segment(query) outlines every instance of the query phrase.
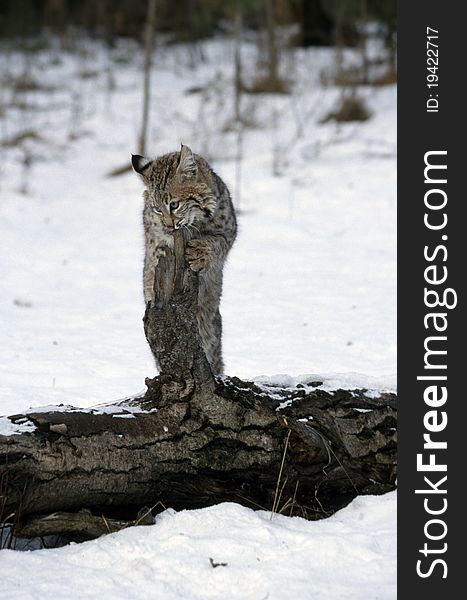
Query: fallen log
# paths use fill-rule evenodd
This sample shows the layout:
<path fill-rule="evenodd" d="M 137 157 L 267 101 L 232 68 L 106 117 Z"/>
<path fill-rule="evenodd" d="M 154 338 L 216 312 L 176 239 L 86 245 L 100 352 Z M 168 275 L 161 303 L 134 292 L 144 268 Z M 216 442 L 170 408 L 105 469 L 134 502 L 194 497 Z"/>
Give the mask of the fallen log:
<path fill-rule="evenodd" d="M 233 377 L 213 377 L 198 338 L 196 316 L 198 276 L 186 267 L 184 256 L 186 237 L 177 231 L 173 250 L 167 249 L 156 270 L 154 301 L 147 306 L 144 322 L 146 336 L 160 366 L 160 376 L 147 381 L 147 394 L 105 408 L 34 411 L 8 417 L 9 422 L 26 431 L 0 437 L 0 519 L 17 523 L 17 535 L 29 536 L 39 532 L 76 534 L 76 539 L 88 538 L 138 520 L 137 514 L 145 507 L 198 508 L 225 501 L 315 519 L 328 516 L 360 494 L 380 494 L 394 489 L 396 478 L 396 397 L 393 393 L 369 394 L 364 389 L 325 391 L 320 381 L 310 381 L 294 388 L 267 387 Z M 78 511 L 85 509 L 104 520 L 97 522 L 81 511 L 84 535 L 77 535 Z M 67 526 L 66 510 L 71 514 Z"/>

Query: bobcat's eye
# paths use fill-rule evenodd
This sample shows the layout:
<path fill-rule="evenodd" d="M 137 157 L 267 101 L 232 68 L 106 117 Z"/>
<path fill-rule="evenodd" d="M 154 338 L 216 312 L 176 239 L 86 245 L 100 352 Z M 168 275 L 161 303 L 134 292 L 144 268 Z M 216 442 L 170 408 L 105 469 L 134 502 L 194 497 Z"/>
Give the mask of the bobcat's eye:
<path fill-rule="evenodd" d="M 177 201 L 171 201 L 169 206 L 171 211 L 172 211 L 176 210 L 179 206 L 179 202 Z"/>

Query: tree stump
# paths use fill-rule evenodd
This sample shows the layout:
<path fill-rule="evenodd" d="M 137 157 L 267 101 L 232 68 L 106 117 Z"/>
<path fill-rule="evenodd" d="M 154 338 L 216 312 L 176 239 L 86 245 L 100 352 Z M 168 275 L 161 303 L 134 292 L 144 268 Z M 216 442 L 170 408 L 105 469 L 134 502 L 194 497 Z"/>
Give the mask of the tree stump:
<path fill-rule="evenodd" d="M 202 507 L 225 501 L 315 519 L 326 517 L 350 502 L 357 494 L 380 494 L 394 489 L 396 478 L 396 395 L 386 392 L 375 398 L 362 389 L 323 391 L 319 381 L 291 389 L 261 386 L 232 377 L 214 377 L 200 344 L 196 318 L 198 275 L 187 268 L 184 256 L 186 240 L 183 231 L 175 232 L 173 250 L 168 248 L 156 268 L 154 298 L 145 311 L 144 328 L 149 344 L 160 365 L 160 376 L 146 381 L 148 389 L 144 396 L 127 400 L 107 408 L 34 411 L 7 417 L 15 425 L 29 425 L 31 430 L 0 437 L 0 521 L 16 522 L 16 536 L 27 536 L 63 533 L 71 539 L 87 539 L 140 521 L 138 515 L 148 507 L 185 509 Z"/>

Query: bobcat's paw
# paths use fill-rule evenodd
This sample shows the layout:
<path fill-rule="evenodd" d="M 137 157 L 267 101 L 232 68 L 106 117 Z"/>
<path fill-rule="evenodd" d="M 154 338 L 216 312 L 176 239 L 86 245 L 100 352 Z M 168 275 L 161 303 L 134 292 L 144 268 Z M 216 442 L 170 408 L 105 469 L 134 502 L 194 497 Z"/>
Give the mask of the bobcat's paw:
<path fill-rule="evenodd" d="M 186 258 L 191 269 L 196 272 L 205 273 L 209 268 L 212 261 L 212 248 L 208 241 L 204 240 L 196 239 L 188 242 L 185 254 Z"/>

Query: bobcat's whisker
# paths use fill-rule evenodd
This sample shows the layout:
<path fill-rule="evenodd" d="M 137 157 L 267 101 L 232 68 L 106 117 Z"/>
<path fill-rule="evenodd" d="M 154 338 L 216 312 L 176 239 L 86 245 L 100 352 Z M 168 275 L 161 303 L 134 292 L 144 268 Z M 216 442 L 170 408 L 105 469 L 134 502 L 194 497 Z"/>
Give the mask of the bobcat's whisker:
<path fill-rule="evenodd" d="M 199 228 L 192 223 L 193 224 L 186 226 L 191 230 L 195 230 L 201 237 L 201 232 Z"/>

